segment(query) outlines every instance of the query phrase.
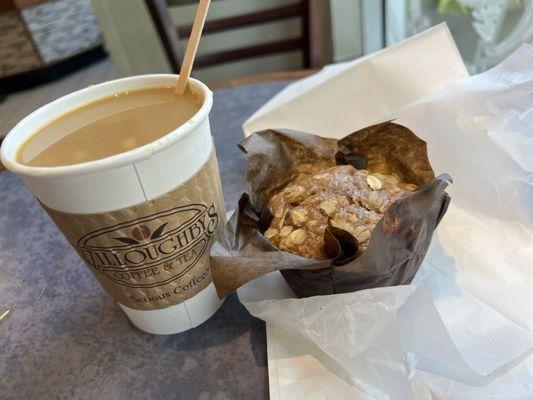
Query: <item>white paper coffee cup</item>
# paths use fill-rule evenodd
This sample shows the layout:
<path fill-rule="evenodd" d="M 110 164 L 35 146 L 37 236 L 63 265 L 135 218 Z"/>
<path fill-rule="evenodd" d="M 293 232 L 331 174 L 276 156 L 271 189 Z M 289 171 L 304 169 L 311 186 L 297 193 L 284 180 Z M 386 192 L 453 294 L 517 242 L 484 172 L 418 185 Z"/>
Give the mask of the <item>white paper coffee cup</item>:
<path fill-rule="evenodd" d="M 6 168 L 20 175 L 45 208 L 64 213 L 79 214 L 99 214 L 127 208 L 159 198 L 193 178 L 208 162 L 214 150 L 208 117 L 212 104 L 212 93 L 204 84 L 194 79 L 190 80 L 191 88 L 203 95 L 203 104 L 191 120 L 156 141 L 130 151 L 86 163 L 54 167 L 32 167 L 18 163 L 16 156 L 21 145 L 38 130 L 66 112 L 108 96 L 137 89 L 172 86 L 176 84 L 177 75 L 160 74 L 129 77 L 92 86 L 63 97 L 35 111 L 20 122 L 4 139 L 1 150 L 1 159 Z M 221 303 L 211 282 L 207 287 L 181 303 L 164 308 L 147 310 L 135 309 L 118 302 L 132 322 L 139 328 L 147 332 L 157 334 L 169 334 L 181 332 L 197 326 L 209 318 L 219 307 Z M 224 210 L 220 210 L 220 223 L 224 224 Z"/>

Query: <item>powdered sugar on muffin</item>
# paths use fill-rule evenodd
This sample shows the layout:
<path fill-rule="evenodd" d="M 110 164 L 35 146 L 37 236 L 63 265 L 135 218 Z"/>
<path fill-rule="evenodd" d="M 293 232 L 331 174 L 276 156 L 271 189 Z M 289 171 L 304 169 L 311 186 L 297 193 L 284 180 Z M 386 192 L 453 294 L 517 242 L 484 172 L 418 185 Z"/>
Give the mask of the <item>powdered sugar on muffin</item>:
<path fill-rule="evenodd" d="M 366 170 L 358 170 L 349 165 L 334 166 L 312 174 L 301 174 L 283 189 L 271 198 L 268 205 L 270 211 L 274 217 L 269 228 L 264 233 L 266 237 L 282 250 L 313 259 L 328 259 L 324 245 L 324 231 L 328 225 L 345 230 L 358 240 L 360 254 L 366 249 L 373 229 L 393 202 L 416 188 L 413 184 L 401 183 L 396 176 L 371 173 Z"/>

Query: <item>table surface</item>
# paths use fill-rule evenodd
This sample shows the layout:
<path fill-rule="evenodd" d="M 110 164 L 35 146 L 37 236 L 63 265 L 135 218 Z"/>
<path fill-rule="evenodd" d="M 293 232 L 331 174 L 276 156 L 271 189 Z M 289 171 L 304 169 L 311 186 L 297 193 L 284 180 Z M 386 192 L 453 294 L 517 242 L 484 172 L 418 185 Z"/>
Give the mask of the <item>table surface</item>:
<path fill-rule="evenodd" d="M 21 179 L 5 170 L 0 175 L 0 315 L 9 311 L 0 322 L 0 398 L 5 399 L 188 399 L 256 399 L 268 397 L 268 384 L 265 325 L 262 321 L 250 316 L 234 294 L 229 296 L 216 314 L 204 324 L 188 332 L 169 336 L 156 336 L 145 333 L 132 326 L 114 301 L 103 290 L 39 205 Z M 242 139 L 241 125 L 247 117 L 287 84 L 277 82 L 216 90 L 210 119 L 219 161 L 226 206 L 233 209 L 245 186 L 245 159 L 235 145 Z"/>

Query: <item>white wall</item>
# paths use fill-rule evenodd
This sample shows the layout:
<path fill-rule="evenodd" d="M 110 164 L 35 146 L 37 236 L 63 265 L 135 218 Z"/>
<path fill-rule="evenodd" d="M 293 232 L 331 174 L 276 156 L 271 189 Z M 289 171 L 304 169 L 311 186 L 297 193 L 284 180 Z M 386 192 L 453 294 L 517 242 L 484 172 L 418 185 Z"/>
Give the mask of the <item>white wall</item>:
<path fill-rule="evenodd" d="M 333 61 L 342 61 L 350 59 L 363 54 L 362 29 L 362 24 L 361 5 L 359 0 L 330 0 L 331 12 L 331 18 L 333 50 Z"/>
<path fill-rule="evenodd" d="M 105 44 L 112 58 L 117 75 L 122 76 L 159 72 L 170 72 L 170 68 L 166 60 L 163 50 L 144 4 L 144 0 L 92 0 L 93 6 L 100 22 L 104 34 Z"/>

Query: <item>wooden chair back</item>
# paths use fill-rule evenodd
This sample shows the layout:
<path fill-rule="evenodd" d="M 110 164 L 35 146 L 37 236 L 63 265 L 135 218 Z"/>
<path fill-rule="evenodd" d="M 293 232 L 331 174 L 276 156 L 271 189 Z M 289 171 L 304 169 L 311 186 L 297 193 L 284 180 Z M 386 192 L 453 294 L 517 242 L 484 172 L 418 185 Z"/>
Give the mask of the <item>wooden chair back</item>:
<path fill-rule="evenodd" d="M 302 29 L 299 37 L 270 42 L 234 49 L 207 54 L 196 55 L 195 68 L 200 68 L 248 58 L 299 50 L 303 52 L 303 68 L 315 68 L 322 65 L 322 18 L 319 7 L 320 0 L 302 0 L 298 3 L 236 16 L 206 21 L 204 28 L 203 35 L 236 29 L 243 27 L 298 18 L 302 20 Z M 178 41 L 182 38 L 188 38 L 191 32 L 192 25 L 180 26 L 174 26 L 168 8 L 167 0 L 145 0 L 146 4 L 159 36 L 170 65 L 174 73 L 179 73 L 181 56 L 178 52 Z M 180 4 L 197 2 L 193 0 L 181 0 Z"/>

